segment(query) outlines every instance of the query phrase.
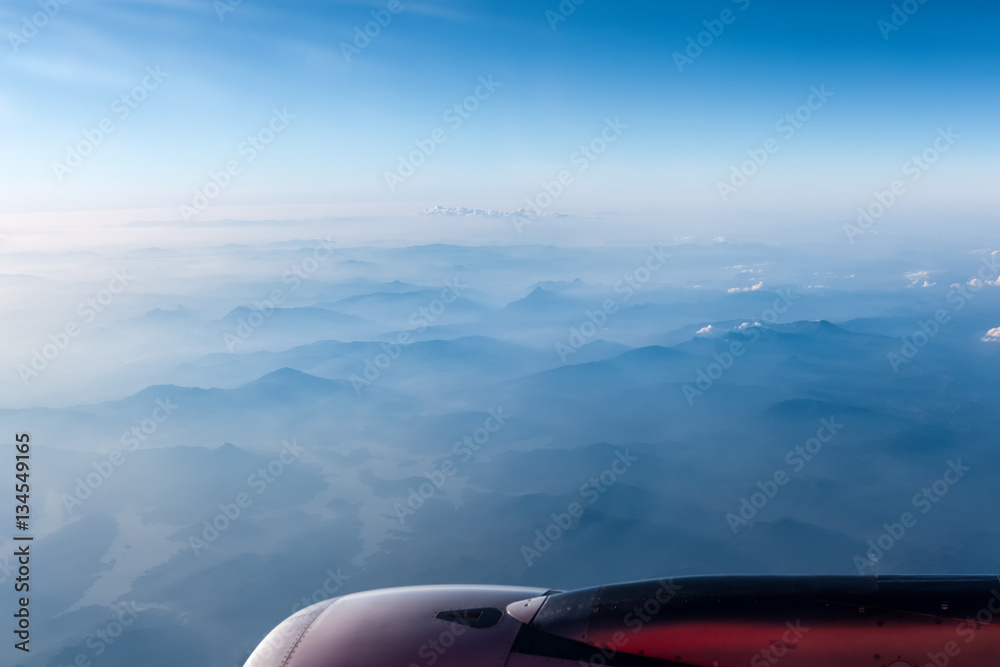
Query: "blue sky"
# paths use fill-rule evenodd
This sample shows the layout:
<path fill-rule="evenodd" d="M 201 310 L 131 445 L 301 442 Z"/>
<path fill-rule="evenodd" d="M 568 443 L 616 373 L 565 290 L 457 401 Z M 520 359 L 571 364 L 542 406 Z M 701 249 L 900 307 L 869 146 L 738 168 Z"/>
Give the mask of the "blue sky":
<path fill-rule="evenodd" d="M 559 197 L 550 210 L 591 216 L 607 212 L 714 218 L 758 216 L 826 222 L 845 218 L 896 177 L 904 160 L 932 145 L 939 129 L 950 127 L 961 136 L 899 204 L 897 215 L 987 217 L 996 204 L 990 159 L 997 154 L 998 55 L 996 3 L 926 1 L 895 30 L 884 34 L 878 23 L 893 15 L 893 2 L 802 3 L 749 0 L 687 3 L 585 1 L 552 28 L 559 1 L 399 2 L 397 15 L 387 13 L 388 2 L 243 1 L 233 6 L 207 0 L 68 0 L 27 40 L 23 20 L 42 10 L 38 2 L 16 1 L 0 11 L 5 38 L 0 59 L 0 105 L 4 150 L 0 214 L 8 219 L 58 219 L 80 211 L 133 210 L 136 217 L 174 218 L 228 161 L 237 160 L 240 169 L 198 218 L 253 217 L 256 210 L 278 218 L 310 213 L 409 213 L 433 205 L 516 209 L 569 166 L 574 150 L 598 136 L 607 119 L 619 118 L 628 128 Z M 723 202 L 717 184 L 771 136 L 780 146 L 737 193 Z M 438 127 L 448 137 L 404 183 L 390 191 L 384 175 Z M 814 85 L 834 93 L 791 137 L 781 137 L 774 123 L 806 102 Z M 251 164 L 238 147 L 267 125 L 275 108 L 295 116 Z M 53 167 L 108 118 L 115 128 L 60 182 Z M 449 126 L 442 114 L 474 92 L 482 76 L 500 84 L 458 128 Z M 149 66 L 168 74 L 122 120 L 113 103 L 142 82 Z M 349 63 L 340 48 L 371 20 L 373 10 L 392 19 Z M 731 21 L 679 72 L 674 56 L 722 16 Z"/>

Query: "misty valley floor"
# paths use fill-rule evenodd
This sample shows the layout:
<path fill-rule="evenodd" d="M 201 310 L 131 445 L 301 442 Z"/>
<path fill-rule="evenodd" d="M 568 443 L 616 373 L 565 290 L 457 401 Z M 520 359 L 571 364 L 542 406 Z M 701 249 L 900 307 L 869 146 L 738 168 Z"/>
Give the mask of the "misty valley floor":
<path fill-rule="evenodd" d="M 51 664 L 68 665 L 82 654 L 105 665 L 238 665 L 271 627 L 305 603 L 368 588 L 424 583 L 489 583 L 571 588 L 607 582 L 701 573 L 996 572 L 1000 535 L 987 508 L 995 503 L 1000 423 L 1000 295 L 993 249 L 887 253 L 880 261 L 727 242 L 606 248 L 418 246 L 322 249 L 321 240 L 256 245 L 233 244 L 191 252 L 158 248 L 48 257 L 54 263 L 87 267 L 82 282 L 29 268 L 40 258 L 23 256 L 3 280 L 11 329 L 2 361 L 19 380 L 5 385 L 0 419 L 8 431 L 29 430 L 34 441 L 36 650 Z M 133 276 L 108 298 L 114 270 Z M 0 561 L 0 578 L 11 578 L 11 559 Z M 59 347 L 68 322 L 80 330 Z"/>

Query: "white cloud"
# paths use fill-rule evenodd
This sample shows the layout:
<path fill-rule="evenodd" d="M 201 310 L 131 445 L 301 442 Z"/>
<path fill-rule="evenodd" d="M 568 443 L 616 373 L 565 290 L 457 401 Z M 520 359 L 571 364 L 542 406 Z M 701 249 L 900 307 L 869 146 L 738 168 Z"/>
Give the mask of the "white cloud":
<path fill-rule="evenodd" d="M 696 331 L 696 335 L 710 335 L 713 331 L 713 325 L 708 325 Z"/>
<path fill-rule="evenodd" d="M 1000 342 L 1000 327 L 995 327 L 997 328 L 990 329 L 982 339 L 983 342 Z"/>
<path fill-rule="evenodd" d="M 737 287 L 729 288 L 728 293 L 739 293 L 743 292 L 756 291 L 762 288 L 763 284 L 763 280 L 751 286 L 741 288 Z"/>
<path fill-rule="evenodd" d="M 936 282 L 929 282 L 930 272 L 926 270 L 922 271 L 912 272 L 906 274 L 906 278 L 912 282 L 908 287 L 930 287 L 936 285 Z"/>

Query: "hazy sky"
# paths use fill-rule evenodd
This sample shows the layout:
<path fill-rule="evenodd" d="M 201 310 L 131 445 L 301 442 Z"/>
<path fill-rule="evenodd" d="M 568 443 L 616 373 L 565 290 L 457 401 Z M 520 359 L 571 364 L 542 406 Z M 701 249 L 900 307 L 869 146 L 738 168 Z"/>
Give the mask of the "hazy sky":
<path fill-rule="evenodd" d="M 996 204 L 993 161 L 1000 146 L 995 116 L 1000 98 L 996 2 L 914 1 L 894 17 L 892 2 L 805 3 L 750 0 L 699 2 L 628 2 L 559 0 L 346 2 L 238 0 L 50 0 L 47 17 L 41 3 L 18 0 L 0 9 L 5 38 L 0 59 L 0 116 L 4 158 L 0 164 L 0 228 L 58 220 L 95 219 L 94 211 L 119 210 L 118 219 L 181 219 L 181 205 L 193 206 L 193 219 L 411 213 L 433 205 L 517 209 L 565 171 L 565 185 L 546 210 L 587 216 L 618 211 L 713 220 L 755 216 L 823 221 L 847 220 L 897 178 L 908 186 L 893 215 L 984 218 Z M 952 139 L 918 180 L 906 174 L 905 161 L 931 147 L 950 127 Z M 754 154 L 768 160 L 723 200 L 719 184 Z M 401 173 L 399 159 L 418 149 L 415 141 L 434 148 L 412 175 L 387 184 L 386 172 Z M 198 211 L 196 194 L 208 186 L 207 208 Z M 600 148 L 602 155 L 577 153 L 587 143 Z M 79 167 L 68 149 L 82 144 Z M 803 122 L 778 122 L 798 110 Z M 210 174 L 226 186 L 214 191 Z"/>

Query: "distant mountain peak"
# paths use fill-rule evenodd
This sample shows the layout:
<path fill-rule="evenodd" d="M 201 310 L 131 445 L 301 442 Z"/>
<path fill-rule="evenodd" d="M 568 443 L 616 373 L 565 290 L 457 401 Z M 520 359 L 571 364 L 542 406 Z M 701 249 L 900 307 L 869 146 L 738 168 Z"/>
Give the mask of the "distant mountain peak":
<path fill-rule="evenodd" d="M 561 297 L 552 291 L 541 286 L 537 286 L 527 295 L 508 304 L 504 309 L 537 308 L 544 307 L 561 303 Z"/>
<path fill-rule="evenodd" d="M 776 324 L 768 325 L 769 328 L 780 333 L 805 334 L 812 335 L 851 335 L 853 333 L 826 320 L 821 320 L 814 321 L 808 320 L 803 320 L 782 324 Z"/>
<path fill-rule="evenodd" d="M 145 312 L 139 319 L 145 319 L 157 321 L 176 319 L 184 319 L 189 318 L 194 314 L 189 310 L 179 304 L 173 308 L 156 308 Z"/>
<path fill-rule="evenodd" d="M 250 383 L 251 384 L 264 381 L 268 382 L 275 381 L 284 381 L 290 379 L 295 379 L 299 378 L 306 379 L 314 379 L 318 380 L 323 379 L 289 367 L 283 367 L 264 375 Z"/>

